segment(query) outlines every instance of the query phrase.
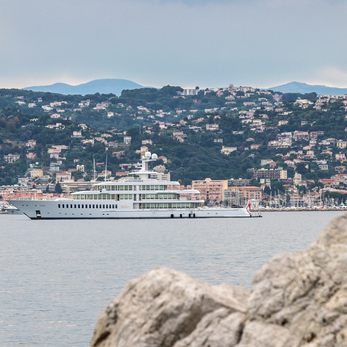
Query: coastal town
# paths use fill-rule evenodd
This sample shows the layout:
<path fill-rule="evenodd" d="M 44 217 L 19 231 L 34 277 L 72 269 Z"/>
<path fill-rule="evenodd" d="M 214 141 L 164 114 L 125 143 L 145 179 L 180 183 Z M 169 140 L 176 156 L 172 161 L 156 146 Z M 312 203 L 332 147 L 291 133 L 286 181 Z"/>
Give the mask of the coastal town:
<path fill-rule="evenodd" d="M 325 96 L 314 94 L 285 94 L 249 87 L 231 87 L 210 89 L 172 87 L 168 86 L 160 89 L 148 88 L 123 91 L 120 96 L 98 94 L 83 96 L 74 96 L 19 90 L 0 90 L 0 200 L 3 207 L 10 199 L 33 198 L 39 199 L 67 196 L 73 192 L 88 189 L 97 181 L 118 179 L 129 174 L 134 168 L 134 164 L 148 151 L 159 153 L 159 158 L 153 169 L 164 178 L 170 177 L 181 182 L 180 189 L 196 189 L 201 193 L 195 198 L 203 200 L 207 206 L 246 206 L 250 200 L 253 207 L 271 209 L 309 208 L 344 208 L 347 204 L 347 174 L 346 170 L 347 138 L 347 96 Z"/>
<path fill-rule="evenodd" d="M 347 44 L 347 0 L 100 0 L 0 0 L 0 347 L 347 347 Z"/>

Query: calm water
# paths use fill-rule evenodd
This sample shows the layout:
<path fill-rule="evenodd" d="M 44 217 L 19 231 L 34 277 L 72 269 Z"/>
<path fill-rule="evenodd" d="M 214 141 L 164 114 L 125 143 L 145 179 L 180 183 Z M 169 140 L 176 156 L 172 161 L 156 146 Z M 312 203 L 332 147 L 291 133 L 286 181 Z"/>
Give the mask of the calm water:
<path fill-rule="evenodd" d="M 268 213 L 261 219 L 156 220 L 54 221 L 31 221 L 22 216 L 0 216 L 0 347 L 34 346 L 49 347 L 84 347 L 88 345 L 97 317 L 113 297 L 117 295 L 129 280 L 157 266 L 171 267 L 214 284 L 225 282 L 249 286 L 255 271 L 274 255 L 280 252 L 304 249 L 316 238 L 323 226 L 340 213 L 328 212 Z"/>

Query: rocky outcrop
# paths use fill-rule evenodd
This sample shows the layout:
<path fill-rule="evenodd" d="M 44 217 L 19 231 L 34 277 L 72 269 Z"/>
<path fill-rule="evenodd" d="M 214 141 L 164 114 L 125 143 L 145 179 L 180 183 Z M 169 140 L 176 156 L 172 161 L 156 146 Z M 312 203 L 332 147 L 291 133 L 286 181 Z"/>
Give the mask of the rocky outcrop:
<path fill-rule="evenodd" d="M 333 221 L 317 241 L 307 251 L 275 257 L 256 274 L 251 291 L 231 285 L 213 286 L 195 280 L 184 274 L 168 269 L 156 269 L 131 282 L 120 295 L 107 308 L 97 323 L 90 346 L 95 347 L 268 347 L 340 347 L 347 346 L 347 215 Z"/>

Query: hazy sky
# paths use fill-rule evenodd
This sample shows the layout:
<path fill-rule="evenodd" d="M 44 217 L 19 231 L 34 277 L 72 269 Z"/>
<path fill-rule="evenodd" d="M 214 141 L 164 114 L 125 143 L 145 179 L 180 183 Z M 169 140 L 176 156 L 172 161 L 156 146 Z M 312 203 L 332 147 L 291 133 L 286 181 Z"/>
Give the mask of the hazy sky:
<path fill-rule="evenodd" d="M 347 0 L 37 0 L 0 0 L 0 87 L 19 87 L 38 84 L 44 84 L 58 81 L 76 83 L 98 78 L 127 78 L 146 85 L 159 86 L 167 84 L 187 86 L 225 86 L 231 83 L 260 86 L 270 86 L 289 81 L 295 80 L 347 87 Z"/>

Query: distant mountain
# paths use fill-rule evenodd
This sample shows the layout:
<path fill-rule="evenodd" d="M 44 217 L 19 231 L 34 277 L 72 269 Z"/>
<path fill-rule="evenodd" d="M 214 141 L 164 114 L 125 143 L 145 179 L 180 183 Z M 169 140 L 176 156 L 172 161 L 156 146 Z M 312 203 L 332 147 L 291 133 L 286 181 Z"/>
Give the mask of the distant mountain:
<path fill-rule="evenodd" d="M 102 94 L 113 94 L 120 95 L 123 90 L 143 88 L 143 86 L 139 84 L 129 80 L 121 79 L 99 79 L 77 85 L 72 85 L 64 83 L 57 83 L 49 85 L 43 86 L 34 86 L 23 88 L 23 89 L 27 90 L 43 92 L 47 92 L 63 94 L 83 95 L 99 93 Z"/>
<path fill-rule="evenodd" d="M 288 83 L 270 88 L 268 89 L 275 91 L 285 93 L 302 93 L 302 94 L 315 92 L 319 95 L 342 95 L 347 94 L 347 88 L 342 88 L 330 87 L 322 85 L 311 85 L 306 83 L 296 82 L 290 82 Z"/>

